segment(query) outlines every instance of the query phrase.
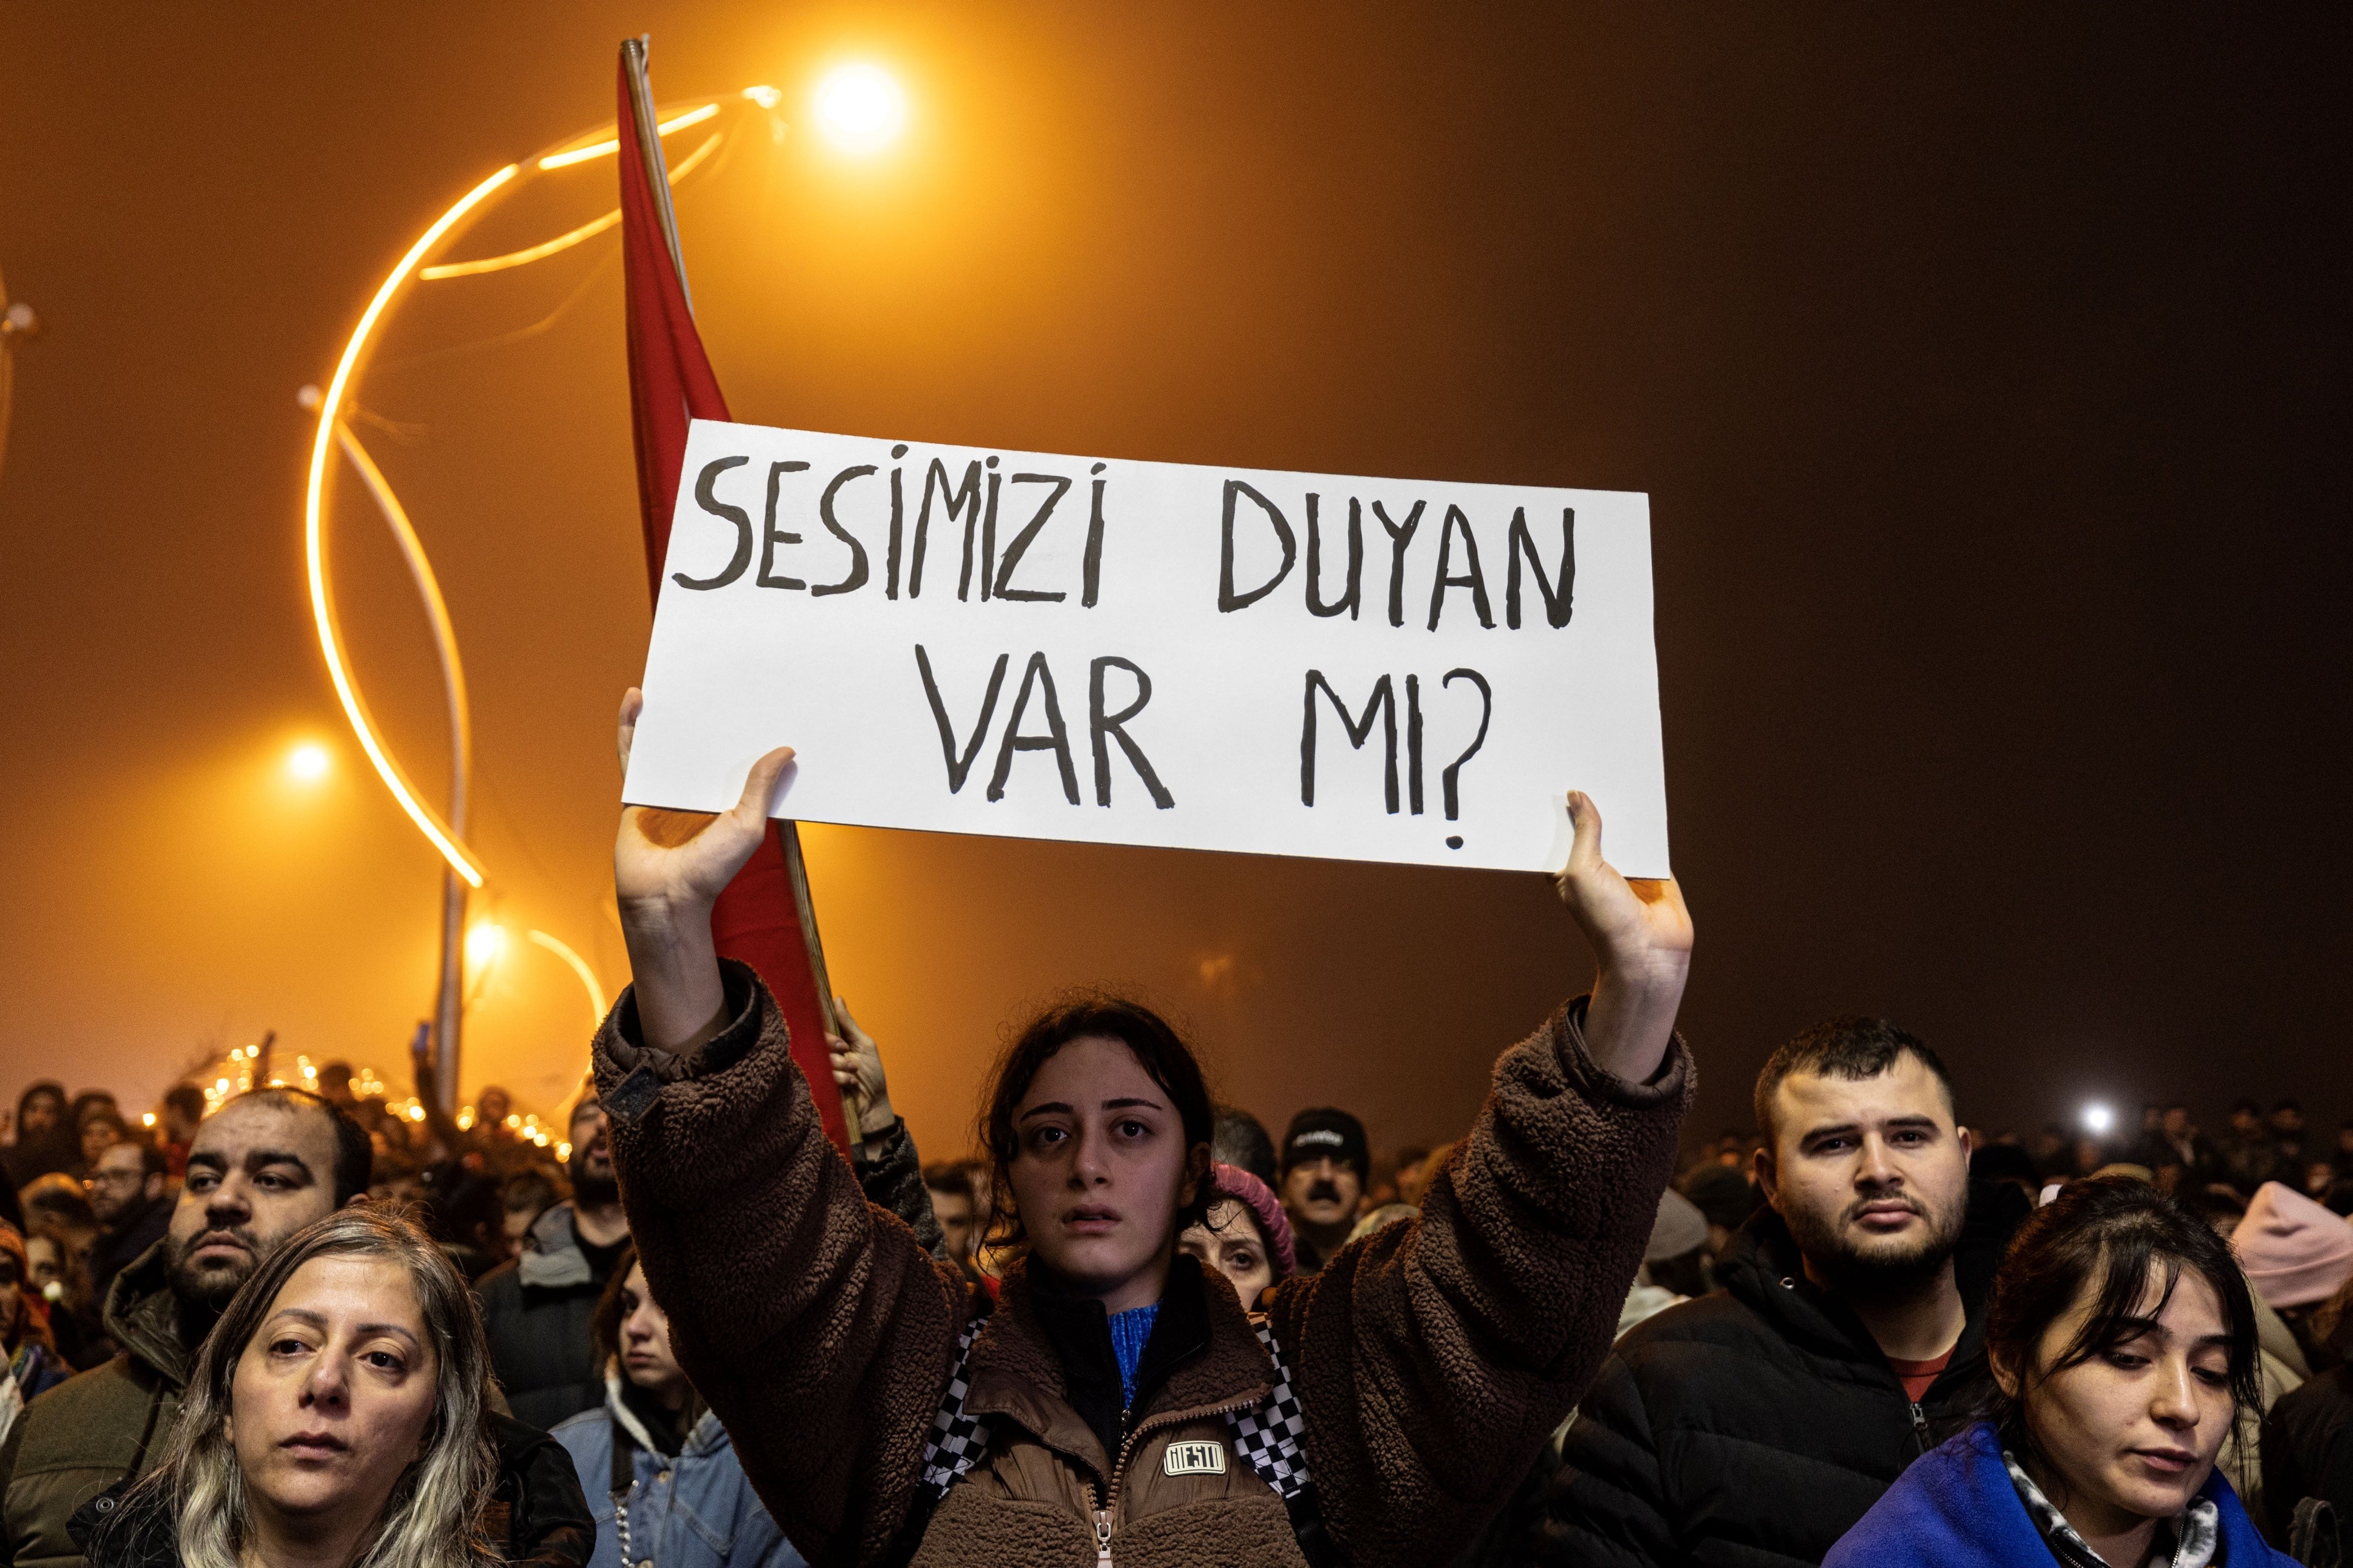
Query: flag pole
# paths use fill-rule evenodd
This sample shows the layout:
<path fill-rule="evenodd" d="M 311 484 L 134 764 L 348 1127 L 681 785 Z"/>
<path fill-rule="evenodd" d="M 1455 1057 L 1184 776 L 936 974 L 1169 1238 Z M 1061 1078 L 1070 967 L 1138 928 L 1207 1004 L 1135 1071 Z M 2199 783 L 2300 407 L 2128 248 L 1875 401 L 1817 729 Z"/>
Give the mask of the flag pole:
<path fill-rule="evenodd" d="M 622 106 L 632 133 L 619 135 L 633 421 L 650 588 L 657 597 L 690 419 L 730 417 L 695 329 L 649 78 L 648 37 L 626 39 L 621 47 Z M 764 847 L 719 897 L 712 925 L 721 953 L 750 961 L 769 984 L 794 1034 L 792 1047 L 830 1138 L 846 1155 L 853 1140 L 824 1037 L 839 1031 L 796 822 L 772 818 L 768 837 L 776 858 Z"/>

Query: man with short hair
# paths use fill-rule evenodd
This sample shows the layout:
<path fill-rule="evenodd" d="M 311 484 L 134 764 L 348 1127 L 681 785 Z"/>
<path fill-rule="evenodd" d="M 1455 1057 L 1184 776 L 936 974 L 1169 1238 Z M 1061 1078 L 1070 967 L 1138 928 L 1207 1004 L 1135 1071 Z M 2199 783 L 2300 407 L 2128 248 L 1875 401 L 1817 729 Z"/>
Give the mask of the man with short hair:
<path fill-rule="evenodd" d="M 959 1264 L 971 1259 L 977 1241 L 975 1194 L 969 1172 L 957 1162 L 939 1162 L 923 1167 L 923 1179 L 935 1220 L 940 1227 L 949 1258 Z"/>
<path fill-rule="evenodd" d="M 605 1403 L 604 1371 L 594 1342 L 593 1320 L 599 1299 L 628 1237 L 612 1162 L 606 1114 L 591 1084 L 569 1118 L 571 1199 L 549 1206 L 526 1231 L 519 1256 L 486 1272 L 475 1285 L 494 1371 L 517 1417 L 543 1428 Z"/>
<path fill-rule="evenodd" d="M 2231 1131 L 2220 1139 L 2221 1175 L 2243 1197 L 2250 1197 L 2263 1182 L 2274 1179 L 2280 1168 L 2279 1155 L 2259 1102 L 2244 1096 L 2233 1101 L 2230 1112 Z"/>
<path fill-rule="evenodd" d="M 1620 1341 L 1567 1434 L 1541 1519 L 1524 1542 L 1525 1561 L 1609 1568 L 1815 1564 L 1911 1462 L 1970 1421 L 1989 1384 L 1980 1329 L 1983 1300 L 2000 1247 L 2030 1205 L 2013 1187 L 1970 1189 L 1968 1133 L 1957 1124 L 1948 1074 L 1928 1046 L 1881 1018 L 1841 1017 L 1810 1029 L 1776 1052 L 1757 1080 L 1754 1109 L 1764 1138 L 1753 1168 L 1767 1203 L 1742 1226 L 1715 1267 L 1720 1290 L 1653 1316 Z"/>
<path fill-rule="evenodd" d="M 0 1452 L 0 1563 L 17 1568 L 82 1568 L 83 1556 L 68 1533 L 68 1521 L 86 1502 L 142 1474 L 164 1448 L 176 1418 L 197 1348 L 237 1291 L 290 1237 L 345 1204 L 364 1200 L 372 1159 L 368 1137 L 332 1104 L 308 1091 L 271 1088 L 232 1099 L 195 1131 L 186 1180 L 161 1240 L 120 1272 L 105 1303 L 105 1329 L 122 1349 L 112 1360 L 67 1381 L 28 1405 Z M 551 1568 L 586 1563 L 595 1531 L 567 1456 L 543 1435 L 501 1420 L 495 1424 L 502 1464 L 497 1496 L 510 1510 L 504 1555 Z"/>
<path fill-rule="evenodd" d="M 173 1207 L 165 1201 L 166 1163 L 162 1152 L 139 1140 L 119 1142 L 102 1152 L 84 1185 L 101 1229 L 87 1258 L 93 1300 L 103 1301 L 116 1275 L 164 1236 Z"/>
<path fill-rule="evenodd" d="M 1314 1274 L 1345 1245 L 1358 1218 L 1359 1203 L 1369 1164 L 1368 1141 L 1360 1120 L 1345 1110 L 1327 1107 L 1302 1110 L 1293 1120 L 1281 1151 L 1282 1198 L 1293 1227 L 1298 1274 Z"/>

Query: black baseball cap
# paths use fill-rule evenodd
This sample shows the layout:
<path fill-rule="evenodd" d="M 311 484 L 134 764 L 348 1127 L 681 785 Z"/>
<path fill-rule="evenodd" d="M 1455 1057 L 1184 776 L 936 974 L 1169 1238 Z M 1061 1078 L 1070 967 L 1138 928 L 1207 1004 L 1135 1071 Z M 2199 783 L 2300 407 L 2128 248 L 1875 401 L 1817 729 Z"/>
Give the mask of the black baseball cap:
<path fill-rule="evenodd" d="M 1285 1173 L 1295 1165 L 1325 1157 L 1352 1165 L 1361 1179 L 1367 1173 L 1369 1163 L 1368 1142 L 1361 1121 L 1345 1110 L 1326 1107 L 1302 1110 L 1293 1119 L 1282 1143 L 1281 1165 Z"/>

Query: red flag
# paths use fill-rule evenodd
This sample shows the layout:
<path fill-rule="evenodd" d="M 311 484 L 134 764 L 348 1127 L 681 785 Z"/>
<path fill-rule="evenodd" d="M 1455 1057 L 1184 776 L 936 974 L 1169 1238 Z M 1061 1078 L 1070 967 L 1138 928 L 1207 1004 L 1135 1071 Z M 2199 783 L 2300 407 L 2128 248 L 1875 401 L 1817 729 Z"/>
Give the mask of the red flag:
<path fill-rule="evenodd" d="M 661 201 L 667 177 L 649 166 L 647 147 L 659 158 L 659 140 L 632 88 L 628 45 L 624 46 L 619 74 L 618 155 L 628 343 L 635 450 L 649 589 L 657 604 L 691 418 L 726 420 L 730 416 L 694 325 Z M 719 952 L 752 964 L 774 993 L 791 1031 L 792 1055 L 807 1078 L 828 1138 L 848 1154 L 846 1126 L 826 1042 L 830 1016 L 812 913 L 807 907 L 796 825 L 771 820 L 765 843 L 716 900 L 712 926 Z"/>

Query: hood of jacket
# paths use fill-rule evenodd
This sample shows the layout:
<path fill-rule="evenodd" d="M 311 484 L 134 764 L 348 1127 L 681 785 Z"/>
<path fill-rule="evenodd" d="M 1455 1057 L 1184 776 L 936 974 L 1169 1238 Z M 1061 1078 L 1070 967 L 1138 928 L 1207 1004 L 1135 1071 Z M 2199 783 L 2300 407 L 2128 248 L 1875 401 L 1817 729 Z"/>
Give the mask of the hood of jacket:
<path fill-rule="evenodd" d="M 1734 1237 L 1716 1266 L 1718 1281 L 1788 1341 L 1814 1353 L 1883 1367 L 1884 1356 L 1859 1318 L 1840 1299 L 1813 1286 L 1806 1279 L 1801 1253 L 1781 1216 L 1768 1206 L 1759 1208 Z M 1965 1311 L 1965 1326 L 1944 1376 L 1959 1374 L 1983 1359 L 1983 1309 L 2000 1255 L 2030 1208 L 2024 1195 L 2005 1184 L 1972 1183 L 1962 1232 L 1954 1254 L 1956 1280 Z"/>
<path fill-rule="evenodd" d="M 624 1377 L 617 1359 L 608 1359 L 605 1375 L 607 1412 L 626 1431 L 642 1453 L 662 1458 L 659 1448 L 638 1415 L 628 1407 L 624 1393 Z M 716 1415 L 706 1409 L 685 1436 L 678 1459 L 697 1458 L 717 1454 L 731 1447 L 731 1439 Z"/>
<path fill-rule="evenodd" d="M 168 1240 L 157 1242 L 118 1272 L 108 1291 L 101 1313 L 104 1329 L 126 1352 L 158 1374 L 174 1391 L 184 1390 L 194 1362 L 194 1349 L 184 1342 L 178 1302 L 170 1287 L 165 1257 Z"/>
<path fill-rule="evenodd" d="M 2018 1563 L 2049 1563 L 2052 1557 L 2010 1479 L 1993 1426 L 1978 1422 L 1913 1464 L 1826 1556 L 1822 1568 L 2013 1568 Z M 2292 1560 L 2273 1552 L 2254 1527 L 2218 1467 L 2198 1494 L 2217 1504 L 2220 1540 L 2214 1562 L 2225 1568 L 2294 1568 Z"/>
<path fill-rule="evenodd" d="M 529 1228 L 516 1265 L 518 1282 L 528 1287 L 560 1289 L 587 1285 L 593 1281 L 594 1273 L 580 1246 L 573 1220 L 573 1204 L 568 1199 L 550 1206 Z"/>

